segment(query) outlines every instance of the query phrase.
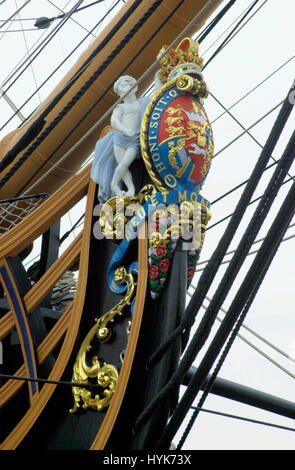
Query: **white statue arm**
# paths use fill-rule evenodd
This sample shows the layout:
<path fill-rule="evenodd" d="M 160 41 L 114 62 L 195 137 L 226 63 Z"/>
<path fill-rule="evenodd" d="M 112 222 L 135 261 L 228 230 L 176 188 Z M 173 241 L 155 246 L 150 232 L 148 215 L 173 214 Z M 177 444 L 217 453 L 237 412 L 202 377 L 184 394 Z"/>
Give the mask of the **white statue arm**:
<path fill-rule="evenodd" d="M 135 135 L 135 131 L 133 129 L 129 128 L 122 124 L 122 119 L 123 111 L 120 106 L 119 104 L 114 110 L 112 114 L 111 121 L 111 125 L 113 129 L 117 130 L 127 136 L 131 137 Z"/>

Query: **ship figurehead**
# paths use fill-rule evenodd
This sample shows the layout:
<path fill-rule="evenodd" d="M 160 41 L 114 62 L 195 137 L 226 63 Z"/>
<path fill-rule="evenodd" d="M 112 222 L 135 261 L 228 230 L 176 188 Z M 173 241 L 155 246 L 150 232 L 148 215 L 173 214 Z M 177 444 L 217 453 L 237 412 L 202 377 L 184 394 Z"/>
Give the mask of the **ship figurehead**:
<path fill-rule="evenodd" d="M 81 387 L 73 387 L 74 404 L 70 411 L 74 413 L 80 408 L 91 408 L 100 411 L 109 405 L 116 390 L 120 372 L 115 365 L 107 362 L 107 356 L 101 358 L 100 348 L 102 344 L 107 355 L 107 342 L 113 349 L 116 325 L 123 313 L 128 324 L 127 335 L 132 334 L 131 326 L 136 305 L 137 288 L 143 288 L 140 283 L 138 258 L 131 261 L 126 255 L 129 247 L 143 223 L 147 222 L 148 230 L 148 271 L 150 296 L 154 300 L 159 300 L 166 287 L 171 265 L 175 262 L 183 274 L 181 284 L 170 284 L 180 291 L 188 288 L 193 277 L 204 239 L 206 226 L 210 218 L 210 203 L 199 194 L 200 190 L 209 170 L 213 152 L 213 139 L 211 126 L 203 106 L 203 100 L 208 94 L 208 89 L 201 72 L 202 61 L 198 55 L 198 44 L 190 39 L 184 38 L 175 50 L 162 48 L 160 54 L 161 70 L 156 75 L 162 84 L 145 109 L 140 130 L 140 140 L 141 152 L 148 172 L 153 182 L 142 188 L 137 195 L 119 194 L 105 201 L 99 215 L 99 222 L 102 234 L 107 238 L 113 238 L 120 241 L 109 262 L 107 277 L 110 290 L 116 294 L 124 294 L 123 298 L 112 308 L 97 318 L 94 325 L 84 340 L 78 353 L 73 372 L 73 382 L 80 383 Z M 94 394 L 87 388 L 93 379 L 97 381 L 100 393 Z M 174 252 L 177 245 L 181 254 L 174 262 Z M 120 353 L 120 362 L 124 362 L 124 348 Z M 124 82 L 130 81 L 130 77 L 123 77 Z M 178 301 L 175 313 L 178 319 Z M 110 356 L 114 358 L 114 353 L 110 351 Z M 155 311 L 159 308 L 156 302 Z M 106 143 L 102 139 L 102 147 Z"/>
<path fill-rule="evenodd" d="M 159 190 L 185 190 L 198 194 L 209 170 L 213 154 L 213 138 L 212 129 L 203 105 L 203 101 L 208 95 L 208 86 L 203 80 L 201 69 L 202 61 L 198 54 L 198 43 L 188 38 L 184 38 L 176 49 L 171 49 L 166 52 L 166 45 L 162 48 L 158 56 L 161 68 L 156 75 L 161 84 L 160 88 L 154 95 L 145 112 L 141 129 L 141 142 L 143 158 L 147 169 L 154 183 Z"/>

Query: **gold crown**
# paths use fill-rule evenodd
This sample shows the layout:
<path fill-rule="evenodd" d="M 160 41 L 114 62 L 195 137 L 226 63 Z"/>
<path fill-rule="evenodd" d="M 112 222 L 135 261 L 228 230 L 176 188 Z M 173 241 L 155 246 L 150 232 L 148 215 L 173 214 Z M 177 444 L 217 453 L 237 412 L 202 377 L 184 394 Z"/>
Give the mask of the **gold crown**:
<path fill-rule="evenodd" d="M 199 49 L 199 43 L 189 38 L 184 38 L 179 44 L 176 49 L 171 49 L 165 54 L 168 46 L 163 46 L 159 52 L 157 58 L 161 66 L 161 69 L 158 75 L 163 84 L 169 79 L 173 78 L 173 73 L 178 75 L 184 73 L 200 73 L 203 65 L 203 59 L 198 55 Z"/>

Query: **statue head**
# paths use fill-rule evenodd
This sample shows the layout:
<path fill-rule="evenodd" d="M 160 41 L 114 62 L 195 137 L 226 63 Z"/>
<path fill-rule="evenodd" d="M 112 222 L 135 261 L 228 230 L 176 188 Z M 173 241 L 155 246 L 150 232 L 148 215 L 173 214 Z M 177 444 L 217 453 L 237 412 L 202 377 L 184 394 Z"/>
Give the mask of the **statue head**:
<path fill-rule="evenodd" d="M 127 76 L 122 76 L 118 78 L 118 79 L 114 84 L 114 91 L 117 95 L 121 97 L 125 95 L 131 90 L 135 93 L 136 93 L 137 89 L 137 80 L 134 78 L 130 76 L 126 75 Z"/>

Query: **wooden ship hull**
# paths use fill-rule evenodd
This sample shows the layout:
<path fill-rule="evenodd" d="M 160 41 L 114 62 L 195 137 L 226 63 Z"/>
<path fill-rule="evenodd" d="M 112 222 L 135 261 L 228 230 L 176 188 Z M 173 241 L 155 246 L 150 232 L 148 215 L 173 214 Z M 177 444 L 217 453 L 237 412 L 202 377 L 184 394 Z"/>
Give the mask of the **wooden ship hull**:
<path fill-rule="evenodd" d="M 133 280 L 133 301 L 126 300 L 124 312 L 109 322 L 112 337 L 96 342 L 95 356 L 84 366 L 94 371 L 94 404 L 82 407 L 82 401 L 74 413 L 68 411 L 74 407 L 72 390 L 78 376 L 72 373 L 77 355 L 85 356 L 89 350 L 80 351 L 84 340 L 96 321 L 122 301 L 122 295 L 113 294 L 108 287 L 107 270 L 109 261 L 117 246 L 116 241 L 96 238 L 94 232 L 96 221 L 97 187 L 90 177 L 91 164 L 77 173 L 81 165 L 93 150 L 101 130 L 110 122 L 108 114 L 93 131 L 93 127 L 116 101 L 112 88 L 113 79 L 124 72 L 138 78 L 150 67 L 162 45 L 171 43 L 186 27 L 186 37 L 198 30 L 221 2 L 213 1 L 205 8 L 208 2 L 201 0 L 195 2 L 167 0 L 161 2 L 136 33 L 105 68 L 87 91 L 1 188 L 1 200 L 37 193 L 51 194 L 40 205 L 11 228 L 6 219 L 0 245 L 1 314 L 0 323 L 0 337 L 4 351 L 9 351 L 9 360 L 4 362 L 0 396 L 1 418 L 1 449 L 133 449 L 153 448 L 159 437 L 177 400 L 177 391 L 173 392 L 159 412 L 135 433 L 134 426 L 137 417 L 169 379 L 176 367 L 185 339 L 181 337 L 150 371 L 146 367 L 150 355 L 178 325 L 185 308 L 187 255 L 176 248 L 168 284 L 160 300 L 153 301 L 148 294 L 148 240 L 145 223 L 141 228 L 141 235 L 133 244 L 127 257 L 138 262 L 138 268 Z M 130 0 L 80 59 L 50 96 L 23 125 L 4 138 L 0 144 L 2 169 L 1 178 L 5 177 L 47 127 L 130 32 L 144 14 L 157 2 L 152 0 L 141 2 Z M 59 219 L 86 195 L 87 201 L 83 231 L 59 257 Z M 52 309 L 50 299 L 55 285 L 74 265 L 79 272 L 75 298 L 64 310 Z M 22 263 L 25 251 L 41 235 L 42 241 L 39 270 L 33 284 Z M 137 160 L 132 167 L 138 191 L 151 181 L 141 160 Z M 86 63 L 89 64 L 44 118 L 43 113 Z M 151 70 L 140 83 L 139 92 L 143 92 L 152 81 L 156 70 Z M 110 382 L 110 376 L 103 374 L 108 364 L 113 364 L 120 375 Z M 90 113 L 65 141 L 64 136 L 73 129 L 83 115 Z M 117 31 L 105 45 L 104 39 Z M 199 12 L 197 21 L 189 25 Z M 104 386 L 103 381 L 106 376 L 109 381 Z M 102 381 L 96 384 L 99 373 Z M 54 171 L 47 173 L 55 165 Z"/>

